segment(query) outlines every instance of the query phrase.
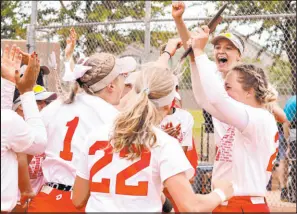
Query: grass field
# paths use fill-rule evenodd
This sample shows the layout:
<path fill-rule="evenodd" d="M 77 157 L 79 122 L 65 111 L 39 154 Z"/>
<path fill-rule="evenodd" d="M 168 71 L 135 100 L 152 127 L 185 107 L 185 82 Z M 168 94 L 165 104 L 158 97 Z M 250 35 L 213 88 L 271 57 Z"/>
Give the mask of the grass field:
<path fill-rule="evenodd" d="M 201 135 L 201 124 L 205 123 L 204 122 L 204 119 L 202 114 L 202 110 L 188 110 L 190 109 L 186 110 L 191 113 L 194 119 L 193 136 L 196 141 L 199 139 L 200 139 Z"/>

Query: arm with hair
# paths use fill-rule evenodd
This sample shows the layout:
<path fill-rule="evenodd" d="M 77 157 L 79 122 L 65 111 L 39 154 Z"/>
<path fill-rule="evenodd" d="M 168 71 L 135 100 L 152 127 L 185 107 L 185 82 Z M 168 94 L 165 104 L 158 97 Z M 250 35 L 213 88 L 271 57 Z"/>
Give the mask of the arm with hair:
<path fill-rule="evenodd" d="M 215 73 L 216 71 L 214 67 L 211 63 L 206 54 L 195 54 L 195 59 L 197 67 L 199 71 L 201 85 L 209 102 L 216 110 L 216 112 L 211 112 L 212 109 L 204 108 L 213 115 L 212 116 L 220 120 L 220 121 L 235 127 L 241 131 L 242 131 L 247 127 L 249 119 L 248 120 L 248 115 L 243 104 L 236 101 L 230 97 L 228 95 L 220 81 Z"/>
<path fill-rule="evenodd" d="M 200 107 L 210 109 L 211 113 L 212 112 L 216 110 L 207 102 L 204 91 L 201 86 L 199 75 L 196 64 L 195 63 L 195 58 L 193 52 L 189 54 L 190 58 L 191 79 L 194 96 L 197 103 Z M 191 37 L 191 33 L 190 32 L 187 28 L 182 18 L 183 17 L 174 17 L 174 20 L 179 34 L 183 44 L 184 49 L 186 50 L 189 46 L 187 43 Z"/>
<path fill-rule="evenodd" d="M 182 18 L 183 17 L 174 17 L 174 19 L 177 29 L 179 35 L 182 41 L 184 49 L 186 50 L 190 47 L 189 46 L 187 43 L 191 36 L 190 35 L 190 31 L 188 31 L 188 30 Z M 194 54 L 192 53 L 189 54 L 190 58 L 190 62 L 194 62 L 195 61 Z"/>

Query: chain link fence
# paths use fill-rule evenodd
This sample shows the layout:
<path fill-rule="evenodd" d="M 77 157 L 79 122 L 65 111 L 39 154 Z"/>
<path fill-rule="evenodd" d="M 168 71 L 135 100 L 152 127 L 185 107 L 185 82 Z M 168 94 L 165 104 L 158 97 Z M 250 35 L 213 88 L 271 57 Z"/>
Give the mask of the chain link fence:
<path fill-rule="evenodd" d="M 88 56 L 95 52 L 109 52 L 119 56 L 133 56 L 139 64 L 158 59 L 160 46 L 170 38 L 178 36 L 174 22 L 171 16 L 171 1 L 88 1 L 38 1 L 38 10 L 31 12 L 37 14 L 37 22 L 33 23 L 35 28 L 29 28 L 28 39 L 33 38 L 43 64 L 47 65 L 47 60 L 52 51 L 56 52 L 59 68 L 57 73 L 52 73 L 46 77 L 46 87 L 51 91 L 57 91 L 57 79 L 62 77 L 64 71 L 63 62 L 66 39 L 69 35 L 70 28 L 74 27 L 79 37 L 74 56 L 76 60 L 81 56 Z M 243 62 L 255 63 L 266 70 L 270 80 L 279 93 L 279 105 L 283 108 L 290 97 L 295 94 L 296 68 L 296 1 L 230 1 L 223 15 L 224 19 L 217 28 L 213 35 L 227 31 L 233 32 L 241 36 L 245 43 L 245 52 L 242 58 Z M 183 107 L 193 114 L 195 122 L 193 129 L 193 133 L 199 158 L 199 166 L 194 188 L 196 192 L 207 193 L 210 189 L 211 172 L 215 154 L 214 131 L 211 116 L 200 108 L 195 101 L 191 89 L 190 71 L 188 60 L 184 65 L 186 70 L 180 81 L 180 90 Z M 282 185 L 277 177 L 281 176 L 290 183 L 291 179 L 288 173 L 296 173 L 292 164 L 296 157 L 296 141 L 290 140 L 291 158 L 282 157 L 287 150 L 283 149 L 272 176 L 272 183 L 268 193 L 268 203 L 278 211 L 282 211 L 289 207 L 296 207 L 295 204 L 281 202 L 281 188 L 288 186 L 284 180 Z M 186 9 L 183 17 L 187 26 L 191 30 L 195 30 L 196 26 L 206 23 L 224 2 L 217 1 L 185 1 Z M 283 159 L 290 163 L 290 170 L 278 173 L 277 165 L 283 164 Z M 174 67 L 184 50 L 179 50 L 170 64 Z M 213 60 L 212 47 L 210 43 L 206 49 L 208 56 Z M 69 91 L 69 85 L 62 83 L 65 91 Z M 296 197 L 296 186 L 290 184 L 293 191 Z M 283 147 L 288 144 L 282 139 L 280 143 Z"/>

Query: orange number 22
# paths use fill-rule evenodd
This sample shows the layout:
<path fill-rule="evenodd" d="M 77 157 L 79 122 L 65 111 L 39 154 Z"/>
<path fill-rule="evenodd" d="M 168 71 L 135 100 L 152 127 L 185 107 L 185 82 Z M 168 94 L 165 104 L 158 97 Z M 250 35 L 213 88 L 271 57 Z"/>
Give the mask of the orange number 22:
<path fill-rule="evenodd" d="M 130 185 L 126 185 L 125 181 L 150 165 L 151 153 L 148 151 L 145 152 L 143 152 L 140 159 L 134 163 L 117 174 L 116 179 L 116 183 L 115 192 L 116 194 L 125 195 L 142 196 L 146 196 L 148 192 L 148 181 L 139 181 L 137 186 Z M 95 163 L 91 169 L 90 174 L 90 188 L 92 192 L 96 192 L 109 193 L 110 191 L 110 179 L 102 178 L 102 182 L 93 182 L 92 179 L 95 174 L 104 167 L 111 163 L 113 158 L 112 147 L 107 147 L 110 143 L 107 141 L 98 141 L 90 147 L 89 151 L 89 155 L 94 155 L 97 150 L 104 150 L 104 156 Z M 125 152 L 123 149 L 120 153 L 120 157 L 125 157 Z"/>

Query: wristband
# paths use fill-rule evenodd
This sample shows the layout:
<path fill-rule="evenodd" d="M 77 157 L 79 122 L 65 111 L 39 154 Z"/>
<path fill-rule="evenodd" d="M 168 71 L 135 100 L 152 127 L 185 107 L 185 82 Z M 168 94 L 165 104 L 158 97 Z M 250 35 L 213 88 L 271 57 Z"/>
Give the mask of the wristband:
<path fill-rule="evenodd" d="M 220 189 L 216 189 L 212 192 L 215 192 L 220 198 L 222 202 L 226 201 L 227 198 L 223 191 Z"/>
<path fill-rule="evenodd" d="M 169 55 L 171 59 L 171 55 L 168 51 L 164 50 L 163 53 L 165 53 L 169 54 Z"/>

